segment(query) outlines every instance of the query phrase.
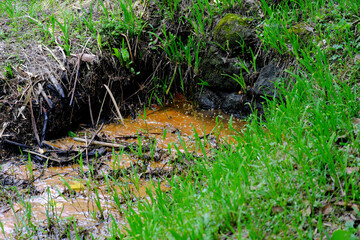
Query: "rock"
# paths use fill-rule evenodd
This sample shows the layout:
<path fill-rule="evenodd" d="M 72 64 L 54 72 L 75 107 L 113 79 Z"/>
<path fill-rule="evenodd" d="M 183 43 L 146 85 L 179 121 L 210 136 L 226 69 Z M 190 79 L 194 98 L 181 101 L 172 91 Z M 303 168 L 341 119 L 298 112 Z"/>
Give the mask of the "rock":
<path fill-rule="evenodd" d="M 214 30 L 214 40 L 219 44 L 224 47 L 225 46 L 231 48 L 239 46 L 239 42 L 241 43 L 244 41 L 245 44 L 250 44 L 256 36 L 255 32 L 250 28 L 250 24 L 252 21 L 252 19 L 239 15 L 229 13 L 217 24 Z"/>
<path fill-rule="evenodd" d="M 225 112 L 232 113 L 238 113 L 242 108 L 244 104 L 243 97 L 243 95 L 235 93 L 231 93 L 227 95 L 221 107 Z"/>
<path fill-rule="evenodd" d="M 239 84 L 233 79 L 227 75 L 233 76 L 233 74 L 241 75 L 241 68 L 238 64 L 239 62 L 238 58 L 227 58 L 220 53 L 215 52 L 208 55 L 208 57 L 204 59 L 201 63 L 200 68 L 201 78 L 209 84 L 209 88 L 215 91 L 224 91 L 231 92 L 239 90 L 240 88 Z"/>
<path fill-rule="evenodd" d="M 220 105 L 221 99 L 215 93 L 210 90 L 205 88 L 200 94 L 198 100 L 199 106 L 200 108 L 208 110 L 213 109 L 218 109 Z"/>
<path fill-rule="evenodd" d="M 314 38 L 316 35 L 314 32 L 314 28 L 309 25 L 305 23 L 296 23 L 289 29 L 288 30 L 290 34 L 295 34 L 298 38 L 300 40 L 300 44 L 301 46 L 309 44 Z M 290 40 L 286 38 L 285 41 L 287 42 L 291 42 Z"/>
<path fill-rule="evenodd" d="M 241 88 L 237 82 L 229 76 L 237 75 L 247 74 L 245 70 L 243 70 L 240 64 L 239 57 L 243 60 L 248 67 L 251 68 L 251 64 L 247 60 L 248 56 L 251 56 L 250 49 L 252 43 L 258 40 L 255 33 L 250 26 L 252 19 L 236 14 L 228 14 L 223 18 L 222 18 L 214 29 L 213 33 L 215 44 L 210 47 L 206 55 L 201 62 L 199 68 L 201 78 L 208 83 L 211 90 L 218 92 L 218 91 L 233 92 L 240 90 Z"/>
<path fill-rule="evenodd" d="M 260 72 L 259 76 L 256 82 L 255 81 L 253 92 L 257 95 L 268 96 L 272 96 L 276 95 L 276 84 L 280 82 L 281 81 L 278 75 L 280 71 L 280 70 L 273 61 L 271 63 L 263 67 Z"/>
<path fill-rule="evenodd" d="M 236 117 L 240 118 L 244 118 L 250 115 L 251 113 L 251 108 L 249 104 L 252 101 L 246 95 L 242 94 L 235 93 L 231 93 L 224 96 L 224 100 L 221 109 L 225 112 L 229 114 L 233 114 Z"/>

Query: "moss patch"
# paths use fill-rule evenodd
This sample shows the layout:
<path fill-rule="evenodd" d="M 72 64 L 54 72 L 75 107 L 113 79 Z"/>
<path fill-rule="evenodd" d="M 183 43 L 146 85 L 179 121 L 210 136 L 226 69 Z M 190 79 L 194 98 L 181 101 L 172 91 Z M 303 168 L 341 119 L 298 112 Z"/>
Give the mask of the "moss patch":
<path fill-rule="evenodd" d="M 230 46 L 234 46 L 244 41 L 246 43 L 252 40 L 250 39 L 255 37 L 255 33 L 249 28 L 252 19 L 236 14 L 229 13 L 218 23 L 214 30 L 214 37 L 215 41 L 222 45 L 227 44 Z"/>
<path fill-rule="evenodd" d="M 312 40 L 313 33 L 314 29 L 309 25 L 305 23 L 296 23 L 288 30 L 290 34 L 293 34 L 297 36 L 302 42 L 307 43 Z"/>

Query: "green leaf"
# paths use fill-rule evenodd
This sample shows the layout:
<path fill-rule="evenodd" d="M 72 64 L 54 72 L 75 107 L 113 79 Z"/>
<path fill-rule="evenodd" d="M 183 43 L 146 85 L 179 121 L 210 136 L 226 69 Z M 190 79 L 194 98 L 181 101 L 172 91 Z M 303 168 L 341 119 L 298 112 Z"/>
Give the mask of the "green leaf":
<path fill-rule="evenodd" d="M 70 131 L 68 133 L 69 138 L 70 137 L 76 137 L 76 134 L 74 132 Z"/>
<path fill-rule="evenodd" d="M 130 57 L 129 53 L 127 49 L 121 48 L 121 55 L 124 61 L 127 62 L 128 62 Z"/>
<path fill-rule="evenodd" d="M 337 50 L 342 49 L 343 49 L 343 45 L 339 44 L 335 44 L 331 47 Z"/>
<path fill-rule="evenodd" d="M 355 240 L 358 238 L 355 235 L 348 231 L 342 230 L 336 230 L 333 234 L 331 238 L 331 240 Z"/>

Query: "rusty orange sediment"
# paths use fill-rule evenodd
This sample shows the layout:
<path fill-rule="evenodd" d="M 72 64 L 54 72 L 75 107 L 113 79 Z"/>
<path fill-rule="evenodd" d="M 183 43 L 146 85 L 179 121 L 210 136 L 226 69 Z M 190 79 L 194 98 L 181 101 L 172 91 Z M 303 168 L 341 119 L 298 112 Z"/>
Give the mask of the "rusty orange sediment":
<path fill-rule="evenodd" d="M 114 192 L 120 195 L 127 194 L 136 198 L 146 198 L 150 201 L 148 194 L 154 193 L 157 188 L 166 193 L 171 190 L 165 178 L 159 178 L 159 186 L 150 182 L 151 174 L 170 173 L 174 168 L 168 160 L 176 156 L 175 146 L 181 151 L 191 152 L 199 156 L 210 153 L 214 146 L 223 142 L 236 143 L 234 136 L 243 128 L 245 122 L 233 118 L 232 128 L 229 127 L 229 116 L 220 116 L 213 112 L 195 111 L 189 106 L 184 108 L 181 104 L 165 108 L 146 109 L 137 119 L 125 118 L 123 124 L 112 123 L 104 126 L 98 134 L 111 142 L 143 143 L 144 147 L 150 140 L 157 151 L 167 152 L 167 156 L 157 156 L 150 160 L 137 184 L 124 177 L 118 176 L 118 184 L 108 185 L 104 179 L 94 179 L 89 181 L 89 165 L 81 166 L 77 163 L 59 167 L 39 168 L 33 165 L 30 173 L 28 164 L 16 164 L 8 163 L 2 167 L 1 172 L 11 175 L 18 179 L 34 178 L 33 185 L 35 191 L 22 200 L 31 205 L 31 220 L 44 225 L 49 214 L 60 219 L 76 219 L 78 226 L 97 226 L 99 234 L 106 235 L 106 221 L 99 225 L 94 217 L 99 211 L 96 206 L 94 188 L 96 188 L 105 219 L 110 219 L 110 213 L 120 223 L 126 224 L 121 214 L 113 199 Z M 105 175 L 127 168 L 130 175 L 133 165 L 139 164 L 139 158 L 131 154 L 120 154 L 117 149 L 114 153 L 110 147 L 105 155 L 99 159 L 103 163 L 99 170 Z M 13 204 L 13 209 L 9 207 L 0 212 L 0 218 L 6 234 L 12 234 L 20 216 L 24 217 L 27 208 L 19 201 Z M 49 142 L 53 146 L 64 150 L 84 148 L 85 144 L 68 137 Z M 198 143 L 199 139 L 204 144 L 206 153 L 201 150 Z M 91 137 L 91 132 L 85 134 Z M 168 154 L 170 148 L 172 149 L 172 153 Z M 68 186 L 72 189 L 70 193 Z M 199 138 L 195 138 L 196 133 Z"/>

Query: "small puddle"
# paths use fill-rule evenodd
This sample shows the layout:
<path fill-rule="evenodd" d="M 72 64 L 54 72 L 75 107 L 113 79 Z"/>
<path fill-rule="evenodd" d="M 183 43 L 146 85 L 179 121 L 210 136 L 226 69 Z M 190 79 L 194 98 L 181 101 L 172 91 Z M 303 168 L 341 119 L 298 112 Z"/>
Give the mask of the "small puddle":
<path fill-rule="evenodd" d="M 192 164 L 186 161 L 180 162 L 176 160 L 179 153 L 190 153 L 199 157 L 209 153 L 221 143 L 236 143 L 233 137 L 246 123 L 237 119 L 232 119 L 232 128 L 228 124 L 231 119 L 227 116 L 219 116 L 217 112 L 193 111 L 190 105 L 186 107 L 182 104 L 171 107 L 148 109 L 139 117 L 135 121 L 129 118 L 125 119 L 123 125 L 114 123 L 103 126 L 101 130 L 97 132 L 91 130 L 78 132 L 79 138 L 83 138 L 87 142 L 95 143 L 105 149 L 99 158 L 80 157 L 62 166 L 45 167 L 26 161 L 12 161 L 2 165 L 0 177 L 10 176 L 13 182 L 20 190 L 12 192 L 20 198 L 10 206 L 4 202 L 0 212 L 0 220 L 3 226 L 3 234 L 9 235 L 14 232 L 15 226 L 21 228 L 23 222 L 31 221 L 46 226 L 47 219 L 75 221 L 78 226 L 82 226 L 92 232 L 96 229 L 98 236 L 108 236 L 108 228 L 113 218 L 120 224 L 125 224 L 122 214 L 122 209 L 126 208 L 126 201 L 135 201 L 145 198 L 150 201 L 149 194 L 153 194 L 157 191 L 167 192 L 172 190 L 165 179 L 175 171 L 184 171 Z M 47 143 L 59 150 L 68 151 L 72 150 L 77 151 L 86 147 L 86 143 L 76 141 L 72 138 L 68 137 Z M 105 144 L 112 144 L 126 147 L 120 148 L 112 148 Z M 90 140 L 96 132 L 97 137 L 95 141 Z"/>

